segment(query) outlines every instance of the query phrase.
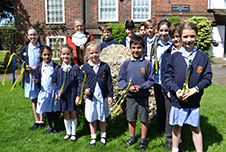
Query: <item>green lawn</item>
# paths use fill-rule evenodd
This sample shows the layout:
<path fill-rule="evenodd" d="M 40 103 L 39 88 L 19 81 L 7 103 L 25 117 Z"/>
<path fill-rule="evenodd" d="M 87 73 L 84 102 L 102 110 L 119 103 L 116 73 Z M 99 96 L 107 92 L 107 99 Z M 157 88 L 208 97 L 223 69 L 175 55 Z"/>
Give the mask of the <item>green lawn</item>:
<path fill-rule="evenodd" d="M 121 117 L 109 118 L 107 121 L 107 139 L 108 141 L 106 146 L 101 146 L 98 144 L 93 147 L 89 147 L 90 134 L 88 125 L 83 112 L 80 112 L 78 116 L 78 125 L 77 132 L 78 140 L 74 143 L 69 141 L 61 142 L 61 140 L 65 134 L 62 115 L 59 120 L 59 125 L 60 131 L 58 134 L 42 135 L 48 129 L 47 125 L 44 129 L 40 129 L 33 131 L 29 131 L 34 122 L 34 117 L 32 112 L 31 101 L 24 97 L 24 92 L 19 85 L 11 92 L 9 92 L 12 81 L 6 81 L 4 86 L 0 84 L 0 137 L 1 135 L 0 142 L 1 151 L 54 151 L 95 151 L 99 152 L 112 151 L 137 151 L 139 141 L 134 145 L 128 148 L 123 147 L 125 142 L 129 137 L 129 135 L 126 118 Z M 213 85 L 206 90 L 201 102 L 201 126 L 203 137 L 204 151 L 213 152 L 226 152 L 226 124 L 225 120 L 226 112 L 225 108 L 226 106 L 226 87 Z M 147 137 L 148 143 L 147 151 L 154 151 L 158 152 L 162 151 L 166 151 L 163 147 L 165 143 L 165 138 L 159 135 L 158 134 L 156 117 L 149 124 L 149 129 Z M 191 137 L 189 128 L 187 126 L 186 135 L 185 147 L 187 151 L 195 151 Z M 140 123 L 137 123 L 136 138 L 139 139 L 140 135 Z M 100 132 L 96 133 L 99 137 Z"/>

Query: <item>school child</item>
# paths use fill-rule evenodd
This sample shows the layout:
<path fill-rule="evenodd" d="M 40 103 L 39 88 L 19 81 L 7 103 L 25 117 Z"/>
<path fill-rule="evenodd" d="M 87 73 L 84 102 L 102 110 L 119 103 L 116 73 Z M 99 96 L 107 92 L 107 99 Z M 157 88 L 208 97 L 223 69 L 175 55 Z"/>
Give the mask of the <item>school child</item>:
<path fill-rule="evenodd" d="M 173 53 L 168 63 L 166 73 L 164 78 L 167 86 L 170 86 L 170 95 L 172 103 L 171 104 L 170 118 L 169 122 L 173 127 L 172 131 L 173 147 L 172 151 L 177 152 L 180 138 L 181 134 L 181 129 L 184 124 L 189 124 L 192 132 L 193 140 L 195 147 L 197 152 L 202 152 L 203 150 L 202 136 L 199 123 L 200 123 L 200 101 L 203 94 L 204 89 L 211 85 L 212 73 L 210 61 L 206 53 L 197 49 L 194 45 L 197 37 L 198 29 L 195 24 L 190 22 L 186 22 L 181 28 L 179 33 L 183 44 L 183 49 L 181 49 L 181 52 L 177 52 Z M 185 88 L 184 94 L 182 91 L 184 87 L 182 86 L 187 86 L 189 90 L 188 92 Z M 186 79 L 188 79 L 188 83 L 185 83 Z M 187 74 L 190 72 L 190 75 Z"/>
<path fill-rule="evenodd" d="M 161 70 L 162 56 L 165 51 L 172 46 L 172 42 L 169 38 L 169 34 L 170 22 L 166 20 L 161 20 L 158 24 L 158 28 L 159 38 L 160 38 L 157 45 L 157 50 L 156 57 L 157 63 L 156 61 L 155 63 L 155 56 L 153 52 L 152 59 L 152 65 L 154 66 L 155 72 L 155 79 L 154 90 L 157 108 L 158 127 L 159 129 L 160 134 L 164 133 L 165 131 L 165 124 L 166 118 L 165 109 L 165 105 L 164 96 L 162 91 L 161 82 Z M 156 67 L 156 62 L 157 64 L 157 66 Z"/>
<path fill-rule="evenodd" d="M 112 31 L 112 27 L 109 25 L 104 25 L 102 29 L 102 33 L 105 38 L 104 37 L 104 41 L 100 44 L 101 51 L 106 47 L 112 44 L 117 44 L 119 43 L 115 40 L 113 39 L 115 38 L 111 37 Z"/>
<path fill-rule="evenodd" d="M 126 29 L 127 36 L 126 36 L 122 39 L 121 44 L 125 46 L 126 47 L 130 48 L 130 42 L 131 38 L 136 34 L 134 34 L 135 30 L 135 26 L 133 20 L 126 20 L 125 27 L 125 31 Z"/>
<path fill-rule="evenodd" d="M 33 78 L 33 82 L 38 85 L 40 90 L 38 96 L 38 102 L 36 111 L 38 114 L 42 114 L 46 113 L 47 123 L 48 121 L 49 129 L 43 134 L 46 135 L 52 132 L 54 133 L 58 133 L 57 120 L 58 122 L 58 113 L 55 109 L 55 92 L 53 89 L 51 82 L 52 78 L 52 74 L 57 64 L 55 63 L 51 60 L 52 56 L 52 51 L 50 47 L 48 46 L 45 46 L 41 47 L 41 57 L 43 61 L 36 67 L 35 72 L 35 78 Z M 54 129 L 52 126 L 52 118 L 54 123 Z M 52 110 L 53 112 L 53 119 L 52 116 Z"/>
<path fill-rule="evenodd" d="M 95 42 L 89 42 L 86 49 L 87 55 L 89 58 L 88 63 L 84 64 L 80 71 L 85 71 L 87 74 L 87 78 L 88 88 L 85 89 L 85 93 L 87 96 L 85 106 L 85 114 L 86 118 L 89 123 L 91 135 L 90 146 L 96 145 L 95 144 L 97 139 L 96 134 L 97 125 L 97 121 L 100 121 L 99 122 L 101 133 L 100 145 L 105 145 L 106 143 L 106 119 L 109 115 L 109 111 L 108 104 L 111 104 L 113 95 L 113 87 L 109 64 L 102 62 L 99 58 L 100 52 L 100 46 Z"/>
<path fill-rule="evenodd" d="M 58 111 L 62 111 L 64 114 L 64 123 L 66 130 L 66 134 L 62 140 L 62 142 L 63 142 L 71 137 L 70 141 L 76 141 L 76 133 L 77 121 L 76 110 L 80 110 L 82 106 L 78 105 L 80 92 L 80 88 L 82 81 L 82 74 L 78 66 L 74 64 L 73 49 L 69 44 L 65 44 L 60 47 L 60 59 L 58 65 L 55 69 L 52 75 L 52 83 L 53 89 L 57 92 L 56 99 L 56 110 Z M 61 89 L 64 83 L 63 92 L 60 92 Z"/>
<path fill-rule="evenodd" d="M 145 60 L 151 61 L 151 58 L 152 54 L 151 54 L 153 46 L 156 40 L 155 34 L 154 31 L 154 27 L 156 24 L 155 20 L 147 20 L 144 24 L 145 30 L 146 28 L 147 35 L 144 39 L 145 47 L 145 49 L 143 53 L 143 56 Z"/>
<path fill-rule="evenodd" d="M 131 40 L 130 46 L 130 50 L 132 54 L 132 55 L 131 59 L 125 61 L 121 67 L 118 76 L 118 82 L 121 88 L 125 90 L 128 85 L 129 81 L 131 78 L 134 84 L 129 89 L 126 100 L 127 102 L 126 108 L 127 110 L 127 117 L 130 135 L 130 139 L 125 143 L 125 147 L 132 146 L 135 142 L 135 130 L 137 118 L 137 114 L 139 115 L 139 119 L 141 122 L 141 137 L 139 145 L 138 150 L 145 150 L 147 146 L 146 136 L 148 128 L 148 98 L 150 94 L 149 92 L 149 88 L 154 84 L 154 75 L 151 63 L 147 60 L 143 60 L 142 55 L 142 53 L 144 49 L 144 41 L 142 37 L 138 36 L 134 36 Z"/>
<path fill-rule="evenodd" d="M 146 23 L 141 23 L 139 27 L 139 32 L 142 38 L 145 38 L 147 33 L 146 30 L 145 25 L 144 24 Z"/>
<path fill-rule="evenodd" d="M 167 63 L 172 53 L 179 51 L 182 46 L 181 37 L 180 39 L 179 31 L 182 24 L 183 23 L 180 23 L 176 22 L 172 24 L 169 29 L 169 34 L 172 41 L 173 45 L 167 49 L 164 53 L 162 57 L 161 72 L 161 86 L 162 88 L 165 101 L 166 120 L 165 125 L 165 131 L 166 143 L 164 146 L 164 147 L 166 150 L 170 150 L 172 147 L 172 127 L 169 123 L 169 117 L 171 105 L 170 95 L 169 86 L 166 86 L 164 79 L 165 75 L 165 72 L 167 67 Z M 182 139 L 179 146 L 180 151 L 183 151 L 183 142 L 185 138 L 185 127 L 183 127 L 182 130 Z"/>
<path fill-rule="evenodd" d="M 39 128 L 43 128 L 44 127 L 43 116 L 42 114 L 38 115 L 40 114 L 36 113 L 37 104 L 38 90 L 38 86 L 33 83 L 31 74 L 29 74 L 29 72 L 33 73 L 36 68 L 36 67 L 40 62 L 40 49 L 41 45 L 39 36 L 38 31 L 34 26 L 30 26 L 32 27 L 29 27 L 25 40 L 25 45 L 22 49 L 19 56 L 20 56 L 20 58 L 26 62 L 25 81 L 25 97 L 26 97 L 32 100 L 32 107 L 35 119 L 35 122 L 31 129 L 32 130 Z M 20 66 L 22 65 L 22 61 L 20 59 Z"/>

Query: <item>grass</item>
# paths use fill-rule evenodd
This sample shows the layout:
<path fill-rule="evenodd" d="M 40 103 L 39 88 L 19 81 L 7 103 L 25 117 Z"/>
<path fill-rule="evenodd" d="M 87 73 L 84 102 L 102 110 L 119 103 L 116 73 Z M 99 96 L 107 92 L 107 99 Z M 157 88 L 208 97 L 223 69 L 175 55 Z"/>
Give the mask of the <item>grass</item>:
<path fill-rule="evenodd" d="M 129 138 L 129 135 L 126 118 L 122 117 L 113 117 L 107 119 L 107 139 L 108 141 L 106 146 L 101 146 L 98 144 L 93 147 L 89 147 L 90 134 L 88 125 L 83 112 L 80 112 L 78 116 L 78 125 L 77 132 L 78 140 L 74 143 L 69 141 L 61 142 L 61 140 L 65 134 L 62 115 L 59 120 L 59 127 L 60 131 L 58 134 L 42 135 L 48 129 L 47 125 L 44 129 L 38 129 L 34 131 L 29 131 L 34 122 L 34 117 L 32 112 L 31 101 L 24 97 L 24 92 L 19 85 L 11 92 L 9 92 L 12 81 L 6 81 L 4 86 L 0 85 L 0 137 L 1 135 L 0 142 L 1 151 L 50 151 L 54 152 L 63 151 L 82 151 L 80 152 L 93 151 L 101 152 L 110 151 L 130 151 L 128 152 L 136 151 L 139 143 L 140 135 L 140 123 L 137 123 L 136 134 L 136 138 L 138 142 L 130 147 L 126 148 L 124 146 L 125 141 Z M 225 100 L 226 98 L 226 87 L 213 85 L 206 90 L 201 102 L 201 119 L 200 123 L 203 136 L 204 151 L 213 152 L 222 152 L 226 151 L 226 124 L 225 120 L 226 112 L 225 108 L 226 104 Z M 163 147 L 165 143 L 165 138 L 157 133 L 158 131 L 156 117 L 149 124 L 149 128 L 147 137 L 148 145 L 147 151 L 162 152 L 166 151 Z M 188 151 L 195 151 L 190 131 L 188 126 L 186 132 L 185 149 Z M 99 130 L 97 133 L 98 137 L 100 136 Z"/>

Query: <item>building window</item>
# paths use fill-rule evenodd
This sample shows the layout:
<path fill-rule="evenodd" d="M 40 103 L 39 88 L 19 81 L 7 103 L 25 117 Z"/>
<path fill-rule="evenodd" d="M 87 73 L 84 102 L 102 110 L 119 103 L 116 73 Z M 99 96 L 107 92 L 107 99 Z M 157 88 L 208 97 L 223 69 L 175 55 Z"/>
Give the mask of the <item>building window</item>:
<path fill-rule="evenodd" d="M 46 21 L 47 25 L 49 22 L 50 24 L 55 23 L 55 24 L 58 23 L 65 23 L 65 17 L 64 4 L 64 0 L 45 0 L 45 9 L 46 17 Z"/>
<path fill-rule="evenodd" d="M 146 20 L 151 18 L 151 1 L 149 0 L 132 0 L 132 9 L 131 7 L 132 13 L 132 17 L 133 21 L 138 21 L 136 22 L 142 21 L 146 21 Z"/>
<path fill-rule="evenodd" d="M 54 51 L 57 39 L 58 37 L 59 39 L 58 45 L 56 53 L 56 57 L 54 57 L 53 55 L 53 60 L 56 60 L 60 58 L 59 53 L 59 49 L 61 45 L 66 44 L 66 37 L 64 36 L 47 36 L 46 40 L 47 38 L 47 45 L 50 46 L 53 52 L 53 54 L 54 56 Z"/>
<path fill-rule="evenodd" d="M 101 21 L 106 21 L 104 22 L 113 21 L 118 21 L 118 0 L 99 0 L 98 3 L 99 3 L 98 8 L 98 20 Z"/>

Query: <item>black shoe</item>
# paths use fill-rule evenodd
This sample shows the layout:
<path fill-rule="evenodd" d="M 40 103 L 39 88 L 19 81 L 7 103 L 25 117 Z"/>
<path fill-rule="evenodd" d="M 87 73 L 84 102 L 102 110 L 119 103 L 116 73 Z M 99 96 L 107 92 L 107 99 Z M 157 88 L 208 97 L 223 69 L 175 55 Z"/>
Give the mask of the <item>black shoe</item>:
<path fill-rule="evenodd" d="M 49 133 L 53 132 L 53 130 L 54 129 L 50 128 L 44 133 L 44 135 L 51 134 Z"/>
<path fill-rule="evenodd" d="M 145 151 L 147 147 L 147 142 L 146 141 L 144 142 L 140 142 L 138 148 L 138 150 L 143 151 Z"/>
<path fill-rule="evenodd" d="M 89 147 L 90 146 L 94 146 L 96 142 L 96 139 L 94 138 L 93 137 L 90 141 Z"/>
<path fill-rule="evenodd" d="M 184 147 L 183 143 L 180 143 L 179 146 L 179 152 L 184 152 L 185 150 L 184 151 Z"/>
<path fill-rule="evenodd" d="M 45 127 L 44 123 L 39 123 L 39 127 L 37 128 L 43 129 Z"/>
<path fill-rule="evenodd" d="M 31 129 L 31 130 L 35 130 L 35 129 L 39 128 L 39 124 L 37 123 L 35 123 Z"/>
<path fill-rule="evenodd" d="M 62 140 L 62 142 L 63 142 L 70 138 L 72 136 L 67 134 L 66 134 Z"/>
<path fill-rule="evenodd" d="M 128 147 L 134 144 L 135 142 L 136 141 L 131 141 L 130 139 L 125 143 L 125 147 Z"/>
<path fill-rule="evenodd" d="M 166 145 L 165 143 L 164 147 L 166 150 L 171 150 L 172 148 L 172 143 L 168 142 L 166 142 Z"/>
<path fill-rule="evenodd" d="M 99 145 L 106 145 L 106 138 L 102 137 L 101 138 L 101 139 L 99 143 Z"/>
<path fill-rule="evenodd" d="M 52 132 L 55 134 L 59 133 L 59 131 L 56 127 L 56 129 L 54 128 Z"/>
<path fill-rule="evenodd" d="M 70 140 L 71 142 L 75 142 L 77 140 L 76 135 L 71 135 L 71 139 Z"/>

